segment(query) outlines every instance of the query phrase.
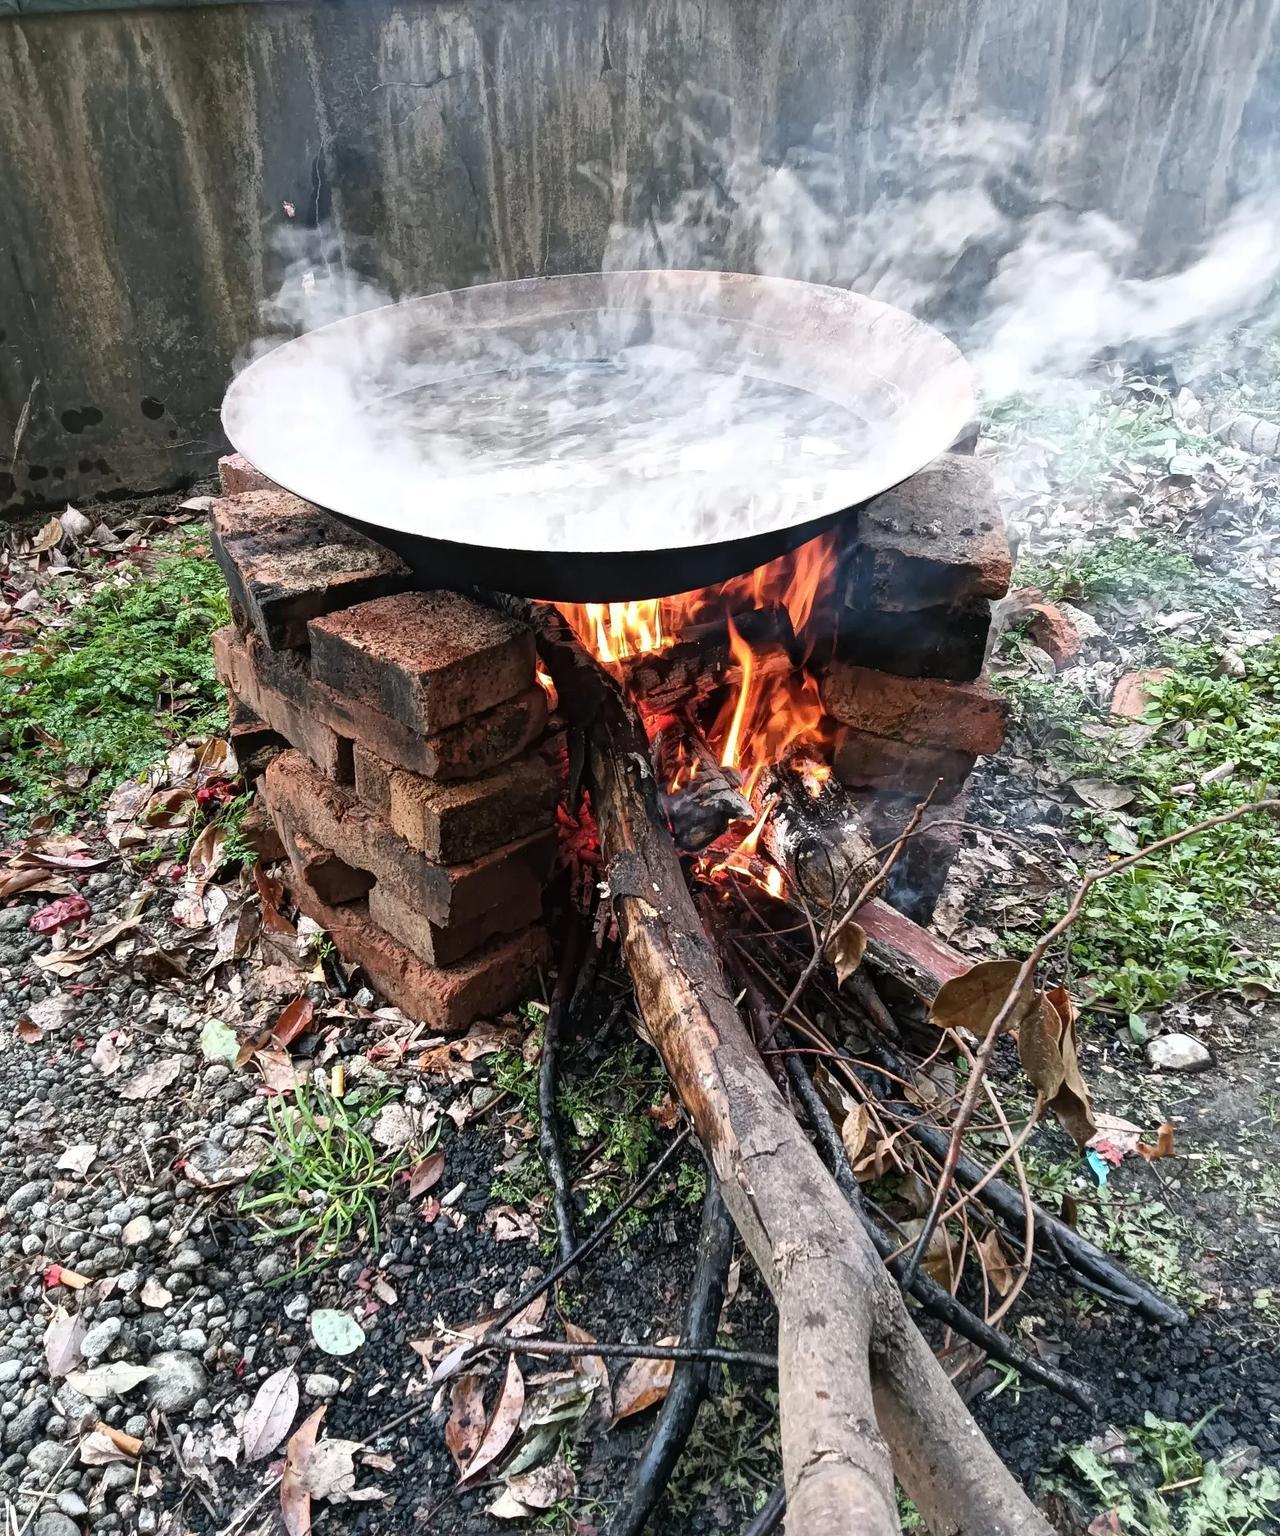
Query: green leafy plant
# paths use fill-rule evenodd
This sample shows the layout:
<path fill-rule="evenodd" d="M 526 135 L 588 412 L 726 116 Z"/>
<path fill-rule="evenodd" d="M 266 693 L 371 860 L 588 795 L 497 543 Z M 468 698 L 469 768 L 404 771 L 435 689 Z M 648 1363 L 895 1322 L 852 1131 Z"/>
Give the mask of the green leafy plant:
<path fill-rule="evenodd" d="M 0 676 L 0 744 L 5 758 L 4 779 L 19 818 L 40 812 L 68 813 L 101 801 L 103 789 L 149 768 L 176 740 L 226 729 L 225 703 L 214 672 L 210 640 L 211 631 L 230 620 L 223 576 L 189 533 L 158 544 L 149 564 L 102 565 L 103 583 L 69 613 L 62 627 L 48 629 L 34 648 L 14 654 Z"/>
<path fill-rule="evenodd" d="M 777 1393 L 769 1389 L 759 1393 L 731 1377 L 726 1367 L 721 1367 L 720 1390 L 706 1401 L 669 1487 L 668 1500 L 672 1513 L 684 1519 L 714 1498 L 728 1506 L 739 1525 L 762 1505 L 780 1475 L 780 1442 L 777 1424 Z"/>
<path fill-rule="evenodd" d="M 335 1097 L 327 1091 L 299 1087 L 291 1104 L 273 1098 L 266 1103 L 274 1143 L 269 1161 L 256 1172 L 240 1196 L 239 1209 L 263 1228 L 254 1241 L 275 1244 L 293 1240 L 300 1258 L 289 1279 L 311 1273 L 337 1257 L 350 1239 L 365 1227 L 375 1251 L 378 1245 L 378 1198 L 407 1164 L 406 1154 L 389 1154 L 375 1146 L 368 1132 L 379 1110 L 395 1096 L 392 1092 Z"/>

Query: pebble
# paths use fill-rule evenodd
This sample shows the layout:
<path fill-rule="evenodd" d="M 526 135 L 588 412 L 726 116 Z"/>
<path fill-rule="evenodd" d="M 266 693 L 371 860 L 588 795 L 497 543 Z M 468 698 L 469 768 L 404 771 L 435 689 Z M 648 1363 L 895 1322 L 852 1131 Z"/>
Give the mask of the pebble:
<path fill-rule="evenodd" d="M 1148 1042 L 1146 1049 L 1148 1063 L 1155 1071 L 1197 1071 L 1208 1067 L 1212 1060 L 1210 1052 L 1200 1041 L 1189 1035 L 1181 1033 L 1170 1033 L 1156 1038 Z"/>
<path fill-rule="evenodd" d="M 55 1501 L 59 1510 L 66 1515 L 73 1518 L 83 1517 L 88 1511 L 88 1507 L 81 1495 L 73 1490 L 65 1489 L 58 1493 Z"/>
<path fill-rule="evenodd" d="M 131 1218 L 124 1227 L 121 1234 L 121 1242 L 126 1247 L 133 1247 L 143 1245 L 153 1237 L 154 1225 L 150 1217 L 144 1214 Z"/>
<path fill-rule="evenodd" d="M 100 1360 L 116 1342 L 123 1329 L 123 1321 L 117 1317 L 109 1317 L 97 1323 L 87 1331 L 81 1343 L 81 1352 L 85 1359 L 92 1362 Z"/>
<path fill-rule="evenodd" d="M 35 1437 L 42 1427 L 49 1410 L 48 1398 L 43 1395 L 39 1395 L 11 1418 L 5 1427 L 3 1440 L 6 1447 L 17 1447 L 24 1441 Z"/>
<path fill-rule="evenodd" d="M 19 1186 L 8 1198 L 5 1208 L 9 1216 L 15 1216 L 28 1211 L 40 1201 L 49 1189 L 48 1183 L 42 1180 L 33 1180 Z"/>
<path fill-rule="evenodd" d="M 50 1482 L 57 1474 L 67 1459 L 69 1448 L 54 1440 L 46 1439 L 38 1442 L 26 1457 L 26 1464 L 31 1481 L 42 1486 Z"/>
<path fill-rule="evenodd" d="M 321 1373 L 311 1373 L 304 1380 L 303 1387 L 304 1395 L 313 1399 L 329 1399 L 335 1397 L 340 1388 L 340 1382 L 333 1376 Z"/>
<path fill-rule="evenodd" d="M 79 1529 L 75 1522 L 64 1513 L 57 1510 L 50 1510 L 43 1514 L 36 1520 L 33 1530 L 35 1536 L 80 1536 Z"/>
<path fill-rule="evenodd" d="M 192 1355 L 178 1351 L 163 1351 L 152 1356 L 147 1363 L 155 1373 L 145 1384 L 146 1396 L 151 1407 L 163 1412 L 173 1413 L 185 1411 L 199 1399 L 206 1389 L 208 1380 L 203 1364 Z"/>
<path fill-rule="evenodd" d="M 286 1302 L 283 1309 L 285 1316 L 291 1320 L 298 1321 L 307 1317 L 310 1310 L 310 1301 L 307 1295 L 303 1293 L 297 1293 Z"/>
<path fill-rule="evenodd" d="M 175 1270 L 191 1272 L 201 1269 L 204 1264 L 204 1259 L 197 1249 L 190 1247 L 186 1247 L 179 1250 L 172 1262 Z"/>

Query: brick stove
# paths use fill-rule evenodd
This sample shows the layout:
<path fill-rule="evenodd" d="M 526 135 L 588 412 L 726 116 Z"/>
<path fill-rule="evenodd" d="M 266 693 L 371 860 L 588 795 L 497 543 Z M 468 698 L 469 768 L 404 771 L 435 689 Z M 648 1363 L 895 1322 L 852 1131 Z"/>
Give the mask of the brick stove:
<path fill-rule="evenodd" d="M 525 626 L 453 591 L 419 591 L 399 557 L 272 484 L 237 455 L 220 463 L 222 493 L 211 512 L 214 550 L 228 581 L 235 623 L 214 637 L 217 668 L 231 701 L 233 743 L 246 776 L 258 785 L 287 857 L 288 886 L 300 909 L 328 931 L 346 963 L 360 966 L 388 999 L 433 1028 L 451 1033 L 526 996 L 550 956 L 541 899 L 556 856 L 556 808 L 565 779 L 563 736 L 537 678 L 533 636 Z M 842 529 L 823 623 L 829 632 L 811 660 L 823 709 L 834 724 L 830 764 L 874 839 L 883 842 L 902 826 L 920 796 L 938 785 L 925 825 L 895 869 L 887 895 L 914 918 L 928 916 L 954 854 L 975 759 L 1000 748 L 1004 706 L 982 676 L 993 601 L 1007 590 L 1012 564 L 990 477 L 978 459 L 953 452 L 861 509 Z"/>

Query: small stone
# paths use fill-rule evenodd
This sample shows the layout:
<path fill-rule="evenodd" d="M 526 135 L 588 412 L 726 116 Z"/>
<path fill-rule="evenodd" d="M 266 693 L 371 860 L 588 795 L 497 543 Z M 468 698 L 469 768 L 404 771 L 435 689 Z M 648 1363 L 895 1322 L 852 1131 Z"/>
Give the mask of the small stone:
<path fill-rule="evenodd" d="M 121 1242 L 126 1247 L 133 1247 L 143 1245 L 153 1237 L 154 1226 L 150 1217 L 146 1215 L 138 1215 L 127 1222 L 121 1233 Z"/>
<path fill-rule="evenodd" d="M 1206 1046 L 1192 1036 L 1182 1033 L 1170 1033 L 1156 1038 L 1148 1042 L 1146 1052 L 1149 1065 L 1156 1071 L 1200 1071 L 1211 1065 L 1212 1057 Z"/>
<path fill-rule="evenodd" d="M 201 1362 L 192 1355 L 176 1351 L 164 1351 L 151 1357 L 147 1363 L 155 1373 L 145 1384 L 147 1398 L 151 1408 L 170 1413 L 181 1412 L 191 1407 L 204 1392 L 208 1384 L 207 1374 Z"/>
<path fill-rule="evenodd" d="M 145 1414 L 135 1414 L 127 1418 L 123 1427 L 125 1433 L 139 1439 L 146 1439 L 150 1422 Z"/>
<path fill-rule="evenodd" d="M 52 1439 L 45 1439 L 38 1442 L 27 1455 L 26 1464 L 31 1481 L 43 1486 L 52 1481 L 67 1459 L 69 1448 Z"/>
<path fill-rule="evenodd" d="M 285 1304 L 283 1309 L 286 1317 L 297 1322 L 307 1317 L 310 1309 L 310 1301 L 306 1294 L 298 1293 L 291 1297 Z"/>
<path fill-rule="evenodd" d="M 98 1322 L 86 1332 L 81 1344 L 81 1352 L 86 1360 L 93 1362 L 101 1359 L 115 1343 L 123 1329 L 123 1321 L 117 1317 L 111 1317 Z"/>
<path fill-rule="evenodd" d="M 57 1496 L 55 1501 L 59 1510 L 66 1515 L 73 1518 L 83 1517 L 88 1511 L 88 1507 L 84 1499 L 74 1490 L 64 1489 Z"/>
<path fill-rule="evenodd" d="M 5 1208 L 10 1216 L 15 1216 L 28 1211 L 42 1199 L 49 1189 L 47 1182 L 40 1180 L 33 1180 L 18 1187 L 8 1198 Z"/>
<path fill-rule="evenodd" d="M 194 1353 L 202 1351 L 207 1347 L 207 1337 L 203 1330 L 194 1327 L 180 1331 L 177 1336 L 177 1343 L 180 1350 Z"/>
<path fill-rule="evenodd" d="M 194 1272 L 202 1268 L 204 1264 L 204 1259 L 197 1249 L 190 1247 L 181 1248 L 172 1261 L 175 1270 L 179 1271 Z"/>
<path fill-rule="evenodd" d="M 80 1536 L 79 1527 L 66 1514 L 56 1510 L 51 1510 L 40 1516 L 34 1526 L 34 1536 Z"/>
<path fill-rule="evenodd" d="M 303 1387 L 304 1395 L 309 1398 L 326 1400 L 335 1397 L 340 1388 L 340 1383 L 337 1378 L 323 1373 L 311 1373 L 304 1380 Z"/>
<path fill-rule="evenodd" d="M 7 1422 L 4 1431 L 3 1442 L 6 1448 L 15 1448 L 21 1445 L 23 1441 L 34 1439 L 40 1431 L 49 1412 L 48 1398 L 43 1395 L 38 1395 Z"/>
<path fill-rule="evenodd" d="M 288 1258 L 285 1254 L 272 1251 L 264 1255 L 254 1267 L 254 1276 L 261 1283 L 266 1284 L 282 1277 L 292 1267 Z"/>
<path fill-rule="evenodd" d="M 19 1358 L 0 1362 L 0 1385 L 5 1385 L 17 1380 L 22 1368 L 23 1361 Z"/>

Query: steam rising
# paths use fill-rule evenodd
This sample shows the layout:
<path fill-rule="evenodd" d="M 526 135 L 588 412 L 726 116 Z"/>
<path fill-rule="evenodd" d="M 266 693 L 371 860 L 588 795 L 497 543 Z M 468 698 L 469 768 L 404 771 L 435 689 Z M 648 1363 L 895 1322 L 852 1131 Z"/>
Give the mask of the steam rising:
<path fill-rule="evenodd" d="M 1130 235 L 1101 213 L 1071 214 L 1018 171 L 1030 148 L 1017 124 L 922 113 L 859 167 L 869 211 L 851 211 L 844 165 L 829 133 L 783 164 L 769 164 L 756 148 L 701 125 L 732 120 L 731 103 L 693 94 L 673 105 L 656 163 L 684 165 L 686 188 L 662 207 L 588 166 L 581 171 L 627 213 L 610 232 L 601 268 L 616 277 L 576 314 L 549 321 L 530 288 L 438 294 L 411 324 L 400 310 L 365 313 L 390 299 L 348 271 L 335 231 L 285 231 L 286 281 L 265 318 L 279 332 L 324 331 L 259 362 L 233 385 L 224 417 L 231 440 L 267 473 L 300 494 L 375 523 L 463 543 L 519 549 L 649 549 L 713 543 L 769 528 L 801 524 L 888 487 L 948 446 L 967 413 L 964 373 L 947 343 L 917 325 L 879 322 L 830 294 L 797 294 L 785 285 L 721 283 L 714 273 L 738 271 L 835 286 L 929 317 L 959 342 L 989 400 L 1061 386 L 1106 350 L 1191 344 L 1259 306 L 1280 275 L 1280 206 L 1274 198 L 1243 201 L 1204 248 L 1179 271 L 1146 280 L 1129 276 L 1140 255 Z M 642 269 L 705 272 L 681 288 L 626 275 Z M 804 335 L 806 311 L 815 305 L 828 324 Z"/>

